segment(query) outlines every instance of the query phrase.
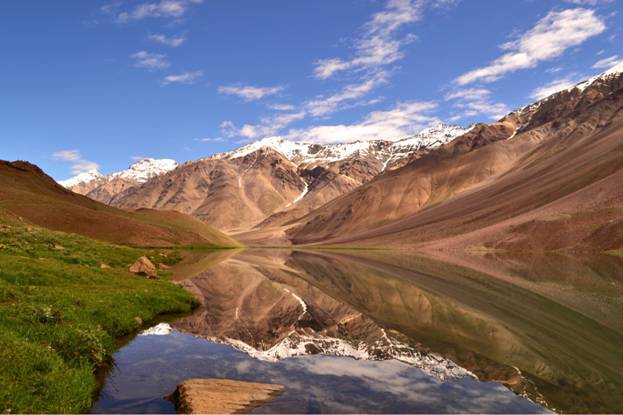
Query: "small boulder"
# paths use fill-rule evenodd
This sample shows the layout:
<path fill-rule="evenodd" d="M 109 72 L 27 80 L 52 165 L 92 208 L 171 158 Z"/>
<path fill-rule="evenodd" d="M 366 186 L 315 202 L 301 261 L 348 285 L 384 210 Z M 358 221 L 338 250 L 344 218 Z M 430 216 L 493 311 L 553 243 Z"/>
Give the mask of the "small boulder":
<path fill-rule="evenodd" d="M 111 268 L 108 264 L 102 263 L 100 265 L 100 269 L 109 269 Z"/>
<path fill-rule="evenodd" d="M 161 263 L 158 264 L 158 269 L 164 271 L 171 269 L 171 267 L 165 264 Z"/>
<path fill-rule="evenodd" d="M 50 245 L 51 249 L 56 250 L 63 250 L 66 248 L 60 244 L 56 243 L 54 243 Z"/>
<path fill-rule="evenodd" d="M 133 319 L 137 324 L 137 326 L 141 326 L 143 325 L 143 321 L 139 316 L 135 316 Z"/>
<path fill-rule="evenodd" d="M 144 276 L 150 279 L 158 279 L 157 272 L 155 265 L 145 256 L 141 256 L 135 263 L 129 267 L 129 271 L 134 274 Z"/>

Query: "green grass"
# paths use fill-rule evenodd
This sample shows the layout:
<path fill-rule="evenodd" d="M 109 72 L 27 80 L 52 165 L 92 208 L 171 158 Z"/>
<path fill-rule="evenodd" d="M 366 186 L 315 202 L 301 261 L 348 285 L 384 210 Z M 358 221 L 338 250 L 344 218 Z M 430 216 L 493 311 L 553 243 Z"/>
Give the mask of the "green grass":
<path fill-rule="evenodd" d="M 165 252 L 117 246 L 73 235 L 20 226 L 0 225 L 0 411 L 6 413 L 72 413 L 88 411 L 97 387 L 94 372 L 110 363 L 115 347 L 115 339 L 137 330 L 140 326 L 135 317 L 147 322 L 161 314 L 190 312 L 195 303 L 191 295 L 165 280 L 149 280 L 129 274 L 127 267 L 142 255 L 147 255 L 156 263 L 173 264 L 181 259 L 175 251 Z M 101 263 L 107 264 L 110 269 L 100 269 Z"/>

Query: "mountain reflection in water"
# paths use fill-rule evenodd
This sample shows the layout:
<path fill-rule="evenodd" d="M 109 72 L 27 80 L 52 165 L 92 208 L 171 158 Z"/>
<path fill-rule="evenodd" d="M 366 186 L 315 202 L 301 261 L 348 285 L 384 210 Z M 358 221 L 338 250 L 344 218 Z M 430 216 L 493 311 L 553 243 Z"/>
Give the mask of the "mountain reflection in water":
<path fill-rule="evenodd" d="M 461 266 L 435 260 L 383 251 L 248 251 L 189 256 L 175 277 L 203 302 L 195 314 L 170 323 L 176 332 L 169 336 L 141 336 L 117 354 L 117 368 L 108 379 L 98 406 L 118 411 L 122 408 L 104 404 L 111 401 L 110 382 L 129 382 L 128 376 L 150 376 L 145 362 L 123 365 L 126 355 L 143 343 L 163 342 L 152 365 L 158 377 L 171 375 L 169 390 L 184 378 L 206 376 L 286 383 L 290 391 L 259 411 L 276 412 L 535 412 L 540 408 L 509 393 L 499 384 L 474 381 L 474 376 L 483 381 L 497 381 L 521 395 L 564 412 L 622 412 L 623 400 L 617 392 L 623 390 L 622 309 L 623 261 L 613 257 L 574 259 L 557 255 L 519 258 L 499 255 L 467 256 L 452 259 Z M 153 343 L 148 349 L 147 361 L 155 349 Z M 372 391 L 383 389 L 383 400 Z M 203 354 L 223 357 L 211 360 Z M 327 356 L 351 356 L 359 360 Z M 140 381 L 144 385 L 163 383 Z"/>

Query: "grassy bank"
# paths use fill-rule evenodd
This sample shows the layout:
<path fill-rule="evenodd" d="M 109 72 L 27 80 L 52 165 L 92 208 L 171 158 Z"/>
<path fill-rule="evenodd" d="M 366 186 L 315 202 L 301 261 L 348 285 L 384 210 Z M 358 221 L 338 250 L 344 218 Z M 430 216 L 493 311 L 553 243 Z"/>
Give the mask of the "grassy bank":
<path fill-rule="evenodd" d="M 177 260 L 175 255 L 162 256 L 158 251 L 116 246 L 73 235 L 22 226 L 12 226 L 0 224 L 0 412 L 40 413 L 83 412 L 90 408 L 96 386 L 94 371 L 108 363 L 114 350 L 114 339 L 139 329 L 141 320 L 148 321 L 163 313 L 189 312 L 195 302 L 190 295 L 167 281 L 148 280 L 128 273 L 127 266 L 146 253 L 156 262 L 171 263 Z M 102 263 L 110 267 L 102 269 Z"/>

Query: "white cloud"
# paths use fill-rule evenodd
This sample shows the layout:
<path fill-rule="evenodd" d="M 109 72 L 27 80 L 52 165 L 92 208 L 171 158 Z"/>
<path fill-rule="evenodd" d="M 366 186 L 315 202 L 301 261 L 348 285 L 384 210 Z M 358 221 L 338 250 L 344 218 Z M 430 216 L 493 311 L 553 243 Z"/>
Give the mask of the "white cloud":
<path fill-rule="evenodd" d="M 597 6 L 597 5 L 610 3 L 614 0 L 563 0 L 566 2 L 571 4 L 589 6 Z"/>
<path fill-rule="evenodd" d="M 202 138 L 196 139 L 196 141 L 203 142 L 224 142 L 226 138 L 222 137 L 205 137 L 207 138 Z"/>
<path fill-rule="evenodd" d="M 291 104 L 273 104 L 269 105 L 269 108 L 276 111 L 291 111 L 295 109 L 295 106 Z"/>
<path fill-rule="evenodd" d="M 386 82 L 386 74 L 383 72 L 379 72 L 372 77 L 360 83 L 347 85 L 340 91 L 335 94 L 327 96 L 321 96 L 315 99 L 309 101 L 304 104 L 305 109 L 313 116 L 322 116 L 337 111 L 342 103 L 346 101 L 351 101 L 362 97 L 379 85 Z"/>
<path fill-rule="evenodd" d="M 195 82 L 199 78 L 204 74 L 200 71 L 196 71 L 192 72 L 186 72 L 178 74 L 172 74 L 165 77 L 162 81 L 162 85 L 167 85 L 172 83 L 191 84 Z"/>
<path fill-rule="evenodd" d="M 100 169 L 99 168 L 99 164 L 98 164 L 94 162 L 83 160 L 81 160 L 72 165 L 71 169 L 73 174 L 78 174 L 87 172 Z"/>
<path fill-rule="evenodd" d="M 64 161 L 72 163 L 71 169 L 73 174 L 75 175 L 93 170 L 96 170 L 100 167 L 97 163 L 90 161 L 82 159 L 82 156 L 79 150 L 63 150 L 52 153 L 52 159 Z"/>
<path fill-rule="evenodd" d="M 134 66 L 147 69 L 151 71 L 159 69 L 163 69 L 171 66 L 167 59 L 167 56 L 163 54 L 151 53 L 143 50 L 130 55 L 131 58 L 135 60 Z"/>
<path fill-rule="evenodd" d="M 224 136 L 231 137 L 241 136 L 247 139 L 254 139 L 273 135 L 293 122 L 304 118 L 306 114 L 303 111 L 296 112 L 282 113 L 268 117 L 262 118 L 258 124 L 245 124 L 239 128 L 231 121 L 226 121 L 221 124 L 221 131 Z"/>
<path fill-rule="evenodd" d="M 179 47 L 185 42 L 186 38 L 182 36 L 169 36 L 162 34 L 152 34 L 148 36 L 149 40 L 168 46 L 174 47 Z"/>
<path fill-rule="evenodd" d="M 535 100 L 540 100 L 562 90 L 570 88 L 576 85 L 579 81 L 569 78 L 571 77 L 567 77 L 555 80 L 554 80 L 533 90 L 530 97 Z"/>
<path fill-rule="evenodd" d="M 81 159 L 81 156 L 80 151 L 76 150 L 62 150 L 56 152 L 52 154 L 52 157 L 57 160 L 68 161 L 76 161 Z"/>
<path fill-rule="evenodd" d="M 266 87 L 246 86 L 238 85 L 234 85 L 230 86 L 220 86 L 218 89 L 219 93 L 228 95 L 232 95 L 237 96 L 248 102 L 251 101 L 259 100 L 267 96 L 274 95 L 278 93 L 284 89 L 282 86 Z"/>
<path fill-rule="evenodd" d="M 563 68 L 561 67 L 551 67 L 553 68 L 549 68 L 544 72 L 551 73 L 557 73 L 563 70 Z"/>
<path fill-rule="evenodd" d="M 369 114 L 359 123 L 344 125 L 345 124 L 316 126 L 304 129 L 290 130 L 286 136 L 290 139 L 310 142 L 323 143 L 348 142 L 361 140 L 365 141 L 378 139 L 395 140 L 412 135 L 439 120 L 429 113 L 438 107 L 432 102 L 412 102 L 400 103 L 391 110 L 383 111 L 376 111 Z"/>
<path fill-rule="evenodd" d="M 230 137 L 241 136 L 247 139 L 253 139 L 276 134 L 295 121 L 308 117 L 323 117 L 346 108 L 365 105 L 371 105 L 381 102 L 382 98 L 365 99 L 364 97 L 380 85 L 387 83 L 392 71 L 383 67 L 395 62 L 403 57 L 402 47 L 415 38 L 411 35 L 397 37 L 397 31 L 406 25 L 420 19 L 424 6 L 435 8 L 447 8 L 458 3 L 460 0 L 389 0 L 383 10 L 372 15 L 369 21 L 363 26 L 363 33 L 355 42 L 353 55 L 350 59 L 330 58 L 315 63 L 314 73 L 317 78 L 326 79 L 338 72 L 348 70 L 357 75 L 358 80 L 342 86 L 337 92 L 319 95 L 296 105 L 277 105 L 269 106 L 272 110 L 284 113 L 261 118 L 257 124 L 245 124 L 238 128 L 232 121 L 225 121 L 221 127 L 223 135 Z M 233 89 L 228 91 L 221 87 L 219 92 L 239 92 Z M 352 126 L 346 126 L 353 132 Z M 368 130 L 373 128 L 368 126 Z"/>
<path fill-rule="evenodd" d="M 373 15 L 371 19 L 364 27 L 364 35 L 355 42 L 355 54 L 350 60 L 344 60 L 337 58 L 331 58 L 319 60 L 315 63 L 314 76 L 320 79 L 326 79 L 338 72 L 351 69 L 359 70 L 376 68 L 393 63 L 403 57 L 401 47 L 413 39 L 412 35 L 401 39 L 394 38 L 395 33 L 400 27 L 416 21 L 421 17 L 422 1 L 418 0 L 389 0 L 385 9 Z"/>
<path fill-rule="evenodd" d="M 160 0 L 162 1 L 143 3 L 138 5 L 130 11 L 125 11 L 118 14 L 117 19 L 121 22 L 127 22 L 133 20 L 140 20 L 146 18 L 181 18 L 193 4 L 199 4 L 203 2 L 203 0 Z"/>
<path fill-rule="evenodd" d="M 322 116 L 332 113 L 341 109 L 344 102 L 355 100 L 363 96 L 379 84 L 385 81 L 385 76 L 382 72 L 375 76 L 361 83 L 347 85 L 335 94 L 327 96 L 320 96 L 312 100 L 303 103 L 299 109 L 294 106 L 278 107 L 282 110 L 276 109 L 280 112 L 271 116 L 262 118 L 258 124 L 246 124 L 238 128 L 230 121 L 226 122 L 223 134 L 227 136 L 240 136 L 251 139 L 273 135 L 289 125 L 293 122 L 300 120 L 310 115 L 315 117 Z M 374 100 L 370 103 L 376 103 L 378 100 Z M 223 92 L 220 87 L 219 92 Z M 362 104 L 368 104 L 367 101 Z"/>
<path fill-rule="evenodd" d="M 602 59 L 596 62 L 592 67 L 596 69 L 608 69 L 613 67 L 621 63 L 623 63 L 623 59 L 616 55 L 610 57 Z"/>
<path fill-rule="evenodd" d="M 491 91 L 485 88 L 466 88 L 452 91 L 445 96 L 446 101 L 454 101 L 453 107 L 461 110 L 461 114 L 457 114 L 451 118 L 451 121 L 456 121 L 462 118 L 480 115 L 485 115 L 492 119 L 497 120 L 511 111 L 506 104 L 492 101 L 491 96 Z"/>
<path fill-rule="evenodd" d="M 458 99 L 472 101 L 477 100 L 488 99 L 492 91 L 484 88 L 468 88 L 466 89 L 455 90 L 445 95 L 445 100 L 454 100 Z"/>
<path fill-rule="evenodd" d="M 455 80 L 458 85 L 465 85 L 476 81 L 491 82 L 496 80 L 513 71 L 535 67 L 541 62 L 553 59 L 563 54 L 568 48 L 579 45 L 588 39 L 603 32 L 606 27 L 604 22 L 591 10 L 580 8 L 557 11 L 552 11 L 543 18 L 531 29 L 516 40 L 503 44 L 502 49 L 510 51 L 491 62 L 488 66 L 473 70 L 462 75 Z"/>
<path fill-rule="evenodd" d="M 454 7 L 463 0 L 429 0 L 430 6 L 436 9 L 448 9 Z"/>
<path fill-rule="evenodd" d="M 237 129 L 232 121 L 228 120 L 224 121 L 220 124 L 220 128 L 222 133 L 225 137 L 233 137 L 237 135 Z"/>

